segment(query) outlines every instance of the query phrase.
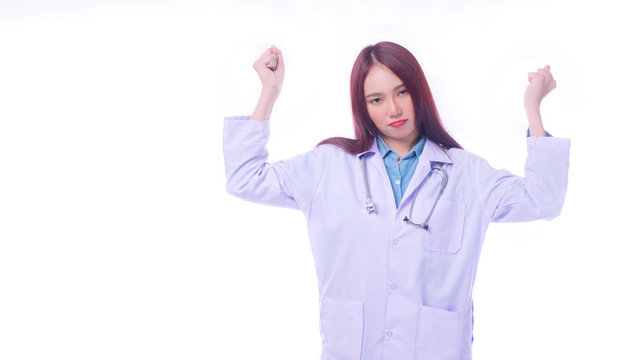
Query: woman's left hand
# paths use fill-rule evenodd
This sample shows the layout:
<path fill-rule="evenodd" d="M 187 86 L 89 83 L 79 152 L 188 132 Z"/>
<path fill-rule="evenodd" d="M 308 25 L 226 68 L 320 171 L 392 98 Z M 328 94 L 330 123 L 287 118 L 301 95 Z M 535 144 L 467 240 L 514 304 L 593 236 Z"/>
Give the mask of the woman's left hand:
<path fill-rule="evenodd" d="M 556 87 L 556 83 L 550 70 L 550 65 L 546 65 L 544 68 L 540 68 L 535 72 L 528 73 L 528 79 L 529 83 L 524 94 L 524 98 L 525 106 L 538 106 L 544 97 Z"/>

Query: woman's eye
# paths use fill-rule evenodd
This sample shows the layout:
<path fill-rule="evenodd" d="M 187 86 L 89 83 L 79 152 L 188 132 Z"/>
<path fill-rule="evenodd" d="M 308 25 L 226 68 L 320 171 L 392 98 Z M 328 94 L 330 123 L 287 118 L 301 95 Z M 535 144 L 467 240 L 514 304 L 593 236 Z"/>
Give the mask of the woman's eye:
<path fill-rule="evenodd" d="M 404 95 L 408 93 L 409 92 L 405 89 L 404 89 L 400 91 L 399 94 L 400 95 Z"/>
<path fill-rule="evenodd" d="M 376 103 L 374 104 L 381 102 L 381 99 L 379 98 L 375 98 L 369 101 L 372 103 Z"/>

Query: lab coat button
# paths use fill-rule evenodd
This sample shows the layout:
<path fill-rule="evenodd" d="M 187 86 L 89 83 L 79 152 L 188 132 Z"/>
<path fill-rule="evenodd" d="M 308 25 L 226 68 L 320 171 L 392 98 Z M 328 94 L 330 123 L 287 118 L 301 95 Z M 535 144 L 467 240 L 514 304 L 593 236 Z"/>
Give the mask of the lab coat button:
<path fill-rule="evenodd" d="M 391 284 L 390 287 L 391 290 L 395 290 L 397 289 L 397 285 L 395 284 Z"/>
<path fill-rule="evenodd" d="M 392 242 L 394 246 L 395 244 L 395 246 L 398 245 L 399 241 L 400 240 L 394 239 Z"/>
<path fill-rule="evenodd" d="M 389 331 L 385 331 L 387 332 L 385 333 L 387 337 L 392 337 L 393 335 L 392 331 L 388 330 Z"/>

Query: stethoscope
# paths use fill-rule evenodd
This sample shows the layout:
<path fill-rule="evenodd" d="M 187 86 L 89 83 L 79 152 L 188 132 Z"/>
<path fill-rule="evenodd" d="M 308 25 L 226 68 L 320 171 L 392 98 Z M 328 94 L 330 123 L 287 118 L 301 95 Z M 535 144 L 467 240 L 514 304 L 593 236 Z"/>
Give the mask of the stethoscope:
<path fill-rule="evenodd" d="M 436 164 L 431 165 L 431 170 L 427 174 L 421 183 L 420 186 L 425 183 L 427 179 L 433 172 L 437 172 L 442 177 L 440 189 L 434 201 L 430 211 L 425 220 L 421 223 L 415 223 L 412 219 L 412 213 L 417 195 L 412 198 L 408 216 L 404 217 L 404 222 L 421 228 L 428 231 L 428 221 L 432 215 L 438 201 L 443 193 L 448 181 L 448 177 L 447 173 L 440 164 L 436 163 Z M 366 196 L 366 210 L 369 214 L 376 213 L 376 209 L 371 197 L 367 179 L 366 162 L 365 155 L 362 155 L 362 163 L 363 177 Z"/>

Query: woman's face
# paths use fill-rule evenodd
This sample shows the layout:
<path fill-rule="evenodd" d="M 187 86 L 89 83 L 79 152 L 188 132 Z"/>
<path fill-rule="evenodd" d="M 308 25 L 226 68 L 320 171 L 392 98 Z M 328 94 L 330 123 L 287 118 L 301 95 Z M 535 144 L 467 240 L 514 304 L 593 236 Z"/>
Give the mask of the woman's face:
<path fill-rule="evenodd" d="M 367 75 L 364 85 L 364 91 L 368 112 L 370 117 L 380 132 L 383 139 L 389 146 L 395 150 L 403 148 L 411 149 L 411 145 L 415 144 L 418 132 L 415 126 L 415 113 L 411 95 L 406 88 L 401 79 L 397 76 L 387 67 L 376 62 L 370 69 Z M 398 154 L 402 157 L 406 154 Z"/>

